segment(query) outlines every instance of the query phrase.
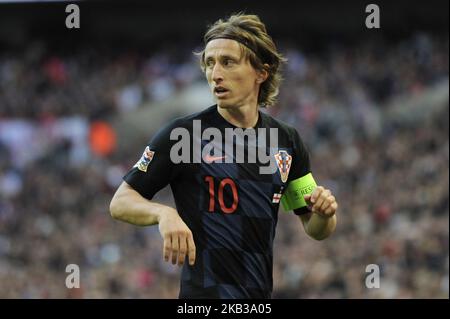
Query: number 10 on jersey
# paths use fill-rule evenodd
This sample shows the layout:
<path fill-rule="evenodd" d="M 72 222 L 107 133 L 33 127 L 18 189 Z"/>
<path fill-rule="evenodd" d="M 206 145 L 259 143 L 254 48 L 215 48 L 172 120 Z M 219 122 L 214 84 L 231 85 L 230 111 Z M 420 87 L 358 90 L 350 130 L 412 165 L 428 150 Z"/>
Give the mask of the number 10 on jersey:
<path fill-rule="evenodd" d="M 224 178 L 219 181 L 217 192 L 218 196 L 217 196 L 220 207 L 220 209 L 223 213 L 230 214 L 235 212 L 237 208 L 239 199 L 236 185 L 232 178 Z M 215 212 L 215 190 L 216 190 L 214 178 L 211 176 L 205 176 L 204 180 L 208 184 L 209 188 L 209 199 L 208 212 Z M 226 205 L 224 201 L 224 193 L 225 187 L 229 187 L 231 190 L 233 200 L 231 205 Z"/>

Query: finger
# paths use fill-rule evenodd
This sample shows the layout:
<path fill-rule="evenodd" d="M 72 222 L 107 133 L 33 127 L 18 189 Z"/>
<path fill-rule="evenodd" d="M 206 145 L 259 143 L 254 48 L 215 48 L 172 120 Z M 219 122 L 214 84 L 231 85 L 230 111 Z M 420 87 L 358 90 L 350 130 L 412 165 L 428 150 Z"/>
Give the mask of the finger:
<path fill-rule="evenodd" d="M 306 194 L 308 195 L 304 195 L 304 199 L 306 203 L 308 209 L 311 210 L 312 205 L 311 200 L 311 194 Z"/>
<path fill-rule="evenodd" d="M 331 195 L 332 196 L 327 197 L 324 201 L 320 208 L 319 209 L 320 211 L 325 212 L 331 205 L 335 200 L 335 197 Z"/>
<path fill-rule="evenodd" d="M 326 217 L 330 217 L 334 215 L 335 212 L 331 206 L 329 207 L 325 210 L 324 214 Z"/>
<path fill-rule="evenodd" d="M 188 246 L 188 251 L 189 263 L 191 266 L 194 265 L 196 257 L 196 247 L 193 238 L 192 233 L 190 233 L 187 238 Z"/>
<path fill-rule="evenodd" d="M 326 215 L 324 216 L 330 217 L 334 215 L 336 213 L 338 205 L 335 201 L 334 203 L 333 203 L 326 209 L 324 213 Z"/>
<path fill-rule="evenodd" d="M 338 206 L 337 202 L 335 202 L 331 204 L 332 211 L 335 213 L 337 211 L 338 207 Z"/>
<path fill-rule="evenodd" d="M 311 203 L 313 203 L 314 204 L 317 200 L 321 193 L 324 189 L 322 186 L 317 186 L 319 187 L 316 187 L 311 195 Z"/>
<path fill-rule="evenodd" d="M 329 190 L 323 190 L 320 195 L 317 199 L 315 204 L 314 205 L 313 210 L 318 211 L 320 211 L 320 208 L 327 197 L 331 194 Z"/>
<path fill-rule="evenodd" d="M 164 236 L 163 251 L 163 255 L 164 259 L 166 262 L 169 261 L 169 258 L 171 250 L 171 239 L 170 235 L 166 235 Z"/>
<path fill-rule="evenodd" d="M 307 203 L 310 203 L 311 198 L 311 194 L 307 194 L 303 196 L 305 197 L 304 198 Z"/>
<path fill-rule="evenodd" d="M 176 265 L 179 249 L 179 239 L 177 234 L 173 234 L 172 237 L 172 264 Z"/>
<path fill-rule="evenodd" d="M 179 250 L 178 261 L 178 265 L 181 266 L 184 264 L 185 256 L 186 258 L 187 244 L 187 239 L 185 235 L 184 234 L 180 234 L 179 239 L 180 245 Z"/>

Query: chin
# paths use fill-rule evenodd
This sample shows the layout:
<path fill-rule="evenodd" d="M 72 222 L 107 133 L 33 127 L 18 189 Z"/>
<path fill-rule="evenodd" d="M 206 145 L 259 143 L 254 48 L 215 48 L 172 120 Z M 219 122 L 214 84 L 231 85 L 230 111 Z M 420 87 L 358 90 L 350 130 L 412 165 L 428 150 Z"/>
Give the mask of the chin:
<path fill-rule="evenodd" d="M 224 109 L 238 109 L 242 106 L 241 102 L 235 99 L 234 100 L 226 99 L 221 100 L 217 99 L 216 100 L 217 106 Z"/>
<path fill-rule="evenodd" d="M 220 100 L 215 101 L 217 102 L 218 107 L 226 109 L 232 108 L 233 106 L 232 104 L 226 101 Z"/>

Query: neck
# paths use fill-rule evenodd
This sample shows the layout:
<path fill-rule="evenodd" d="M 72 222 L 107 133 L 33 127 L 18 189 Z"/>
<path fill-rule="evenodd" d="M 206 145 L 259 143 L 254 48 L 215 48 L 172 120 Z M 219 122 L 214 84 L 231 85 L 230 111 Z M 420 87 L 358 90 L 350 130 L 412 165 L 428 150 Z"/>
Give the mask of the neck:
<path fill-rule="evenodd" d="M 238 108 L 225 108 L 217 107 L 219 114 L 228 122 L 237 127 L 244 128 L 251 128 L 255 127 L 258 121 L 259 114 L 258 111 L 258 106 L 254 107 L 245 107 L 245 106 Z"/>

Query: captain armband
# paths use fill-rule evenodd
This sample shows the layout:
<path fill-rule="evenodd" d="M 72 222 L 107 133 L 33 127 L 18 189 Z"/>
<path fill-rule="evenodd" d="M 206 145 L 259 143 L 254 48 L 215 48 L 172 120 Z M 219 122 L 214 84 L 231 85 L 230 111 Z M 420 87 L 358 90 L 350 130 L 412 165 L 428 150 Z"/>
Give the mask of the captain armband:
<path fill-rule="evenodd" d="M 317 185 L 311 173 L 308 174 L 300 178 L 294 180 L 290 182 L 281 199 L 281 202 L 285 211 L 288 212 L 295 209 L 301 208 L 307 206 L 304 196 L 313 192 Z"/>

